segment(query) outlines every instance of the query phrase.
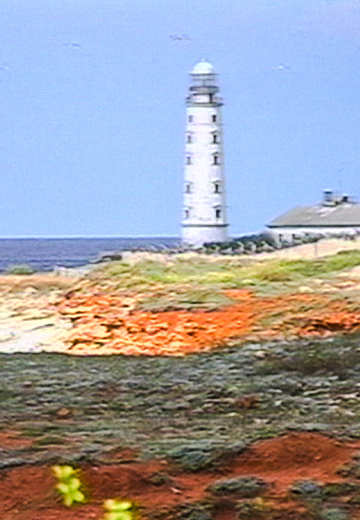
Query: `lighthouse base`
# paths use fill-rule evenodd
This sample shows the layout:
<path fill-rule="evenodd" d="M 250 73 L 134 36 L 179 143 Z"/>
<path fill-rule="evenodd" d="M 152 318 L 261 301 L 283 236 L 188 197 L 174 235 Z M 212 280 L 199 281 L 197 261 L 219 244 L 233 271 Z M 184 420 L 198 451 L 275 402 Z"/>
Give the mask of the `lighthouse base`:
<path fill-rule="evenodd" d="M 228 236 L 227 232 L 228 224 L 223 224 L 221 225 L 191 225 L 183 226 L 182 231 L 182 242 L 187 245 L 197 246 L 201 246 L 205 243 L 214 242 L 225 242 L 228 240 Z"/>

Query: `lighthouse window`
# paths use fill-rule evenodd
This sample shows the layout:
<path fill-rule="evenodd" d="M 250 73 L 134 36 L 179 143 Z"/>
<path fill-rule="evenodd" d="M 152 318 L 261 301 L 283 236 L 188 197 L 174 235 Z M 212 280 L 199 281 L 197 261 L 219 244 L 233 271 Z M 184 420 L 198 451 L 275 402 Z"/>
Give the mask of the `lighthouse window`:
<path fill-rule="evenodd" d="M 188 219 L 190 217 L 190 213 L 189 209 L 185 209 L 185 219 Z"/>
<path fill-rule="evenodd" d="M 192 143 L 192 136 L 193 135 L 189 134 L 187 136 L 187 143 Z"/>
<path fill-rule="evenodd" d="M 219 182 L 215 182 L 214 185 L 214 192 L 216 193 L 220 193 L 221 191 L 221 186 Z"/>
<path fill-rule="evenodd" d="M 218 144 L 219 142 L 218 138 L 218 134 L 213 134 L 213 144 Z"/>
<path fill-rule="evenodd" d="M 215 212 L 216 214 L 216 218 L 218 218 L 216 219 L 221 218 L 221 209 L 216 209 Z"/>
<path fill-rule="evenodd" d="M 219 165 L 220 163 L 220 156 L 217 154 L 216 153 L 213 157 L 213 164 L 215 165 Z"/>
<path fill-rule="evenodd" d="M 188 117 L 188 121 L 191 122 L 193 122 L 193 115 L 189 115 Z"/>
<path fill-rule="evenodd" d="M 212 117 L 212 122 L 216 123 L 215 122 L 217 121 L 217 117 L 216 114 L 213 114 Z"/>
<path fill-rule="evenodd" d="M 186 159 L 186 163 L 187 165 L 191 165 L 192 163 L 192 161 L 191 156 L 187 156 Z"/>
<path fill-rule="evenodd" d="M 185 193 L 191 193 L 191 184 L 189 183 L 188 182 L 185 186 Z"/>

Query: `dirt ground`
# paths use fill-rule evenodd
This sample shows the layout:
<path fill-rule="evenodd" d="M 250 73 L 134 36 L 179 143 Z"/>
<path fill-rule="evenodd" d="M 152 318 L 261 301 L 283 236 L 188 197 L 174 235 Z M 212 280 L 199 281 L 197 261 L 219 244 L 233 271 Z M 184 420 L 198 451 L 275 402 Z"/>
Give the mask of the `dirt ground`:
<path fill-rule="evenodd" d="M 309 336 L 325 336 L 332 333 L 357 332 L 360 328 L 360 310 L 355 310 L 356 299 L 335 297 L 332 292 L 315 294 L 311 292 L 291 294 L 284 296 L 260 297 L 248 290 L 229 290 L 224 292 L 233 299 L 234 304 L 218 310 L 188 312 L 180 310 L 152 313 L 135 310 L 133 299 L 110 296 L 93 289 L 93 294 L 71 294 L 57 305 L 58 313 L 72 321 L 73 327 L 65 339 L 68 353 L 80 355 L 98 354 L 153 355 L 181 356 L 192 353 L 207 351 L 234 343 L 238 344 L 247 341 L 263 341 L 273 339 L 294 339 Z"/>
<path fill-rule="evenodd" d="M 311 336 L 356 332 L 360 329 L 360 312 L 358 303 L 360 294 L 360 268 L 356 267 L 326 279 L 314 278 L 302 284 L 291 284 L 279 294 L 260 295 L 250 288 L 221 291 L 230 303 L 219 308 L 188 310 L 168 307 L 165 312 L 140 310 L 137 304 L 144 295 L 130 290 L 124 292 L 76 276 L 76 270 L 69 276 L 48 274 L 27 276 L 0 276 L 0 352 L 27 352 L 52 351 L 80 355 L 107 355 L 114 354 L 183 356 L 191 353 L 208 351 L 219 347 L 253 341 L 292 339 Z M 359 241 L 324 240 L 318 243 L 299 246 L 255 257 L 283 258 L 315 258 L 360 247 Z M 143 258 L 135 253 L 129 257 L 128 262 L 133 263 Z M 156 296 L 156 287 L 151 295 Z"/>
<path fill-rule="evenodd" d="M 45 451 L 29 432 L 39 404 L 32 396 L 34 385 L 28 365 L 18 386 L 29 408 L 33 407 L 35 415 L 24 412 L 12 393 L 11 382 L 0 385 L 0 398 L 9 402 L 9 411 L 0 431 L 0 456 L 8 457 L 0 471 L 0 516 L 2 520 L 77 520 L 103 517 L 102 502 L 108 498 L 126 498 L 138 505 L 140 517 L 156 520 L 238 520 L 246 519 L 341 520 L 360 519 L 360 440 L 352 425 L 343 439 L 331 432 L 331 421 L 340 413 L 340 431 L 348 416 L 357 422 L 359 394 L 352 389 L 360 385 L 359 380 L 349 381 L 346 390 L 341 378 L 349 377 L 336 371 L 330 359 L 327 369 L 336 380 L 350 405 L 341 405 L 341 389 L 334 395 L 325 394 L 325 405 L 331 412 L 326 434 L 315 432 L 288 431 L 281 436 L 253 442 L 230 457 L 223 454 L 210 468 L 186 469 L 167 456 L 142 457 L 141 450 L 130 436 L 127 444 L 112 452 L 109 461 L 88 457 L 73 464 L 79 469 L 88 503 L 66 509 L 54 489 L 56 483 L 50 465 L 64 459 L 65 448 L 61 448 L 44 462 L 32 454 Z M 291 355 L 287 352 L 274 355 L 262 349 L 262 342 L 290 342 L 357 334 L 360 330 L 360 270 L 356 269 L 326 281 L 314 280 L 285 294 L 259 295 L 249 288 L 223 291 L 232 303 L 222 308 L 209 310 L 152 312 L 137 309 L 137 294 L 119 295 L 93 283 L 82 286 L 82 290 L 73 290 L 76 279 L 49 275 L 25 277 L 1 277 L 0 282 L 0 353 L 58 352 L 80 356 L 108 356 L 181 358 L 249 344 L 255 345 L 254 355 L 265 368 L 270 382 L 276 363 L 293 371 Z M 161 418 L 156 417 L 157 427 L 147 433 L 156 437 L 181 430 L 181 420 L 197 427 L 190 432 L 196 438 L 219 406 L 221 414 L 226 412 L 226 428 L 231 428 L 231 421 L 248 429 L 267 427 L 267 407 L 279 406 L 279 422 L 282 413 L 307 414 L 315 413 L 306 404 L 318 390 L 317 371 L 311 372 L 305 384 L 306 395 L 297 411 L 295 400 L 301 384 L 301 377 L 291 382 L 288 397 L 278 401 L 274 382 L 266 383 L 274 393 L 258 407 L 258 395 L 244 392 L 238 396 L 229 383 L 223 396 L 211 395 L 206 403 L 209 408 L 203 426 L 192 417 L 202 413 L 201 406 L 188 406 L 186 393 L 174 399 L 174 417 L 162 428 Z M 67 443 L 64 432 L 78 412 L 76 406 L 62 401 L 48 404 L 44 397 L 44 409 L 39 425 L 53 441 L 40 436 L 40 441 Z M 90 423 L 95 407 L 101 436 L 106 429 L 104 408 L 113 400 L 113 411 L 125 420 L 134 410 L 116 402 L 119 390 L 110 381 L 97 389 L 103 402 L 81 409 Z M 139 375 L 124 390 L 124 399 L 130 399 L 130 390 L 145 392 Z M 43 391 L 50 398 L 53 390 L 50 374 Z M 148 402 L 163 413 L 155 397 Z M 29 460 L 14 458 L 31 452 Z M 179 374 L 175 389 L 184 385 Z M 327 389 L 331 384 L 331 378 L 321 382 Z M 146 438 L 146 431 L 140 430 L 139 439 Z M 260 396 L 261 390 L 259 378 L 256 383 Z M 142 420 L 137 411 L 135 422 Z M 258 415 L 251 416 L 253 408 Z"/>
<path fill-rule="evenodd" d="M 339 469 L 349 462 L 360 447 L 360 442 L 340 442 L 322 435 L 311 433 L 291 433 L 283 437 L 259 442 L 230 460 L 224 461 L 211 471 L 186 472 L 165 460 L 143 462 L 131 460 L 131 453 L 127 453 L 127 460 L 116 465 L 81 465 L 79 474 L 88 502 L 67 508 L 61 503 L 61 499 L 54 490 L 56 482 L 48 466 L 25 466 L 12 468 L 2 472 L 0 491 L 0 513 L 2 520 L 71 520 L 95 518 L 100 519 L 104 511 L 102 507 L 103 501 L 110 497 L 126 498 L 137 504 L 142 518 L 213 518 L 217 520 L 230 520 L 238 518 L 304 519 L 312 518 L 317 505 L 292 491 L 297 482 L 315 480 L 328 492 L 328 498 L 321 505 L 324 513 L 330 509 L 340 515 L 328 518 L 341 518 L 345 511 L 351 512 L 352 518 L 360 518 L 359 481 L 339 476 Z M 225 486 L 216 489 L 216 484 L 235 479 L 255 476 L 261 485 L 258 489 L 247 487 L 227 490 Z M 0 446 L 4 443 L 9 446 L 9 438 L 2 436 Z M 17 439 L 13 437 L 13 442 L 18 443 Z"/>

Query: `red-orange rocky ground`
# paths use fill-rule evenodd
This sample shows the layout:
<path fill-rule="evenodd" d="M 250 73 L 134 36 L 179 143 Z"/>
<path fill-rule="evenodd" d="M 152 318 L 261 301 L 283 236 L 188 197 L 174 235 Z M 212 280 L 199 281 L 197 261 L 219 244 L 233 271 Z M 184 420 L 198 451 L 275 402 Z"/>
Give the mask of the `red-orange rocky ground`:
<path fill-rule="evenodd" d="M 360 442 L 341 442 L 316 433 L 291 433 L 280 438 L 267 440 L 255 444 L 244 452 L 213 470 L 194 473 L 187 473 L 165 460 L 143 462 L 135 459 L 126 463 L 99 466 L 86 464 L 81 467 L 81 477 L 88 499 L 86 504 L 65 508 L 54 490 L 56 482 L 48 466 L 24 466 L 3 471 L 1 475 L 0 496 L 0 516 L 2 520 L 71 520 L 100 519 L 103 513 L 102 504 L 106 498 L 127 498 L 138 504 L 142 518 L 176 518 L 176 512 L 181 504 L 207 501 L 212 509 L 212 517 L 216 520 L 234 520 L 243 517 L 236 512 L 236 506 L 244 502 L 252 504 L 254 511 L 251 518 L 291 519 L 302 520 L 311 518 L 305 506 L 289 494 L 291 484 L 299 480 L 312 479 L 320 484 L 352 482 L 338 475 L 339 468 L 349 462 L 360 446 Z M 209 493 L 208 486 L 219 480 L 254 475 L 261 478 L 267 483 L 267 488 L 260 497 L 249 500 L 228 497 L 226 501 L 221 497 Z M 337 499 L 337 504 L 350 510 L 353 519 L 360 518 L 359 500 L 350 492 Z"/>
<path fill-rule="evenodd" d="M 292 338 L 311 335 L 324 335 L 336 332 L 353 332 L 360 329 L 360 311 L 354 311 L 354 305 L 347 300 L 340 300 L 326 294 L 297 294 L 277 296 L 260 297 L 247 290 L 232 290 L 225 293 L 234 300 L 233 305 L 215 310 L 208 311 L 198 310 L 193 311 L 177 310 L 162 312 L 144 312 L 136 309 L 137 297 L 110 295 L 100 291 L 95 286 L 90 294 L 72 292 L 58 304 L 57 308 L 61 315 L 71 319 L 74 325 L 66 339 L 69 353 L 81 355 L 92 354 L 163 355 L 179 356 L 191 353 L 205 351 L 231 343 L 239 343 L 249 340 L 258 340 Z"/>
<path fill-rule="evenodd" d="M 291 433 L 283 437 L 260 442 L 215 469 L 193 473 L 185 472 L 166 460 L 141 461 L 129 450 L 125 458 L 119 453 L 119 464 L 83 465 L 81 469 L 89 500 L 87 504 L 65 509 L 54 490 L 55 481 L 49 466 L 26 465 L 0 471 L 0 520 L 99 520 L 102 516 L 102 502 L 108 498 L 129 498 L 138 504 L 143 518 L 169 520 L 176 517 L 176 510 L 181 504 L 209 500 L 213 508 L 212 515 L 215 520 L 228 520 L 243 519 L 236 509 L 236 502 L 212 496 L 207 491 L 208 486 L 221 479 L 251 475 L 262 478 L 269 486 L 260 500 L 251 502 L 254 509 L 252 519 L 308 520 L 312 517 L 304 505 L 289 495 L 289 488 L 295 481 L 309 479 L 322 483 L 347 482 L 356 484 L 360 479 L 339 476 L 338 469 L 347 464 L 360 449 L 360 442 L 343 442 L 315 433 Z M 240 344 L 244 341 L 319 336 L 360 330 L 360 311 L 356 307 L 356 299 L 343 299 L 327 293 L 296 293 L 289 295 L 260 297 L 250 291 L 227 291 L 227 295 L 233 299 L 233 304 L 227 307 L 210 311 L 192 311 L 176 310 L 154 313 L 136 309 L 138 296 L 110 294 L 98 287 L 94 286 L 86 292 L 72 292 L 58 299 L 53 311 L 71 320 L 72 326 L 66 336 L 67 352 L 78 355 L 99 354 L 171 355 L 177 356 L 204 351 L 230 344 Z M 33 440 L 18 437 L 14 431 L 2 431 L 0 435 L 0 449 L 14 449 L 31 447 Z M 360 491 L 358 496 L 350 493 L 336 498 L 332 502 L 349 510 L 350 518 L 360 519 Z M 166 477 L 155 484 L 157 475 Z"/>

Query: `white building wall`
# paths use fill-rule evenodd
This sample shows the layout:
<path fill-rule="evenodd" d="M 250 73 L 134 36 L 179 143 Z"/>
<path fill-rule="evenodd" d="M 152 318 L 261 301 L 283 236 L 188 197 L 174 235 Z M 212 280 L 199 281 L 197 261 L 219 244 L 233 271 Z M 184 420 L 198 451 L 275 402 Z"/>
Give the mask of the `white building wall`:
<path fill-rule="evenodd" d="M 187 118 L 185 137 L 184 202 L 182 224 L 182 236 L 183 242 L 192 245 L 200 245 L 206 242 L 222 242 L 228 239 L 227 231 L 226 196 L 224 166 L 223 132 L 221 114 L 221 100 L 214 96 L 215 80 L 215 74 L 205 74 L 211 84 L 210 93 L 205 94 L 190 92 L 186 114 Z M 206 91 L 206 87 L 201 89 Z"/>
<path fill-rule="evenodd" d="M 282 240 L 286 240 L 290 241 L 296 236 L 300 236 L 317 234 L 328 235 L 344 234 L 355 235 L 359 233 L 359 227 L 348 226 L 328 227 L 295 227 L 283 227 L 269 228 L 269 231 L 275 236 Z"/>

